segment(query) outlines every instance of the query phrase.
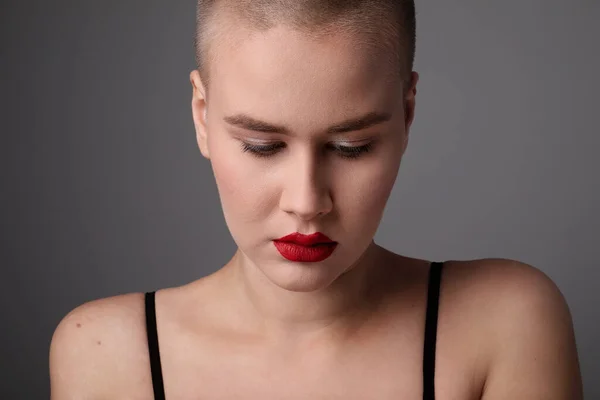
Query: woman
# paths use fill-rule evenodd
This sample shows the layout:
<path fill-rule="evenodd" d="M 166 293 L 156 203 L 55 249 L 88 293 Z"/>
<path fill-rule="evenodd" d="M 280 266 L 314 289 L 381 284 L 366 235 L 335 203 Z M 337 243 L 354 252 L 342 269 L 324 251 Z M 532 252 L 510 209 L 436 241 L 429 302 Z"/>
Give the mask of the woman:
<path fill-rule="evenodd" d="M 559 290 L 543 272 L 519 262 L 501 259 L 435 262 L 397 255 L 375 244 L 373 239 L 397 175 L 413 119 L 418 74 L 413 72 L 415 12 L 412 1 L 257 1 L 224 0 L 198 2 L 197 69 L 191 73 L 193 117 L 200 151 L 211 163 L 228 227 L 238 247 L 231 260 L 216 273 L 180 287 L 162 289 L 155 293 L 136 293 L 92 301 L 75 309 L 62 320 L 54 333 L 50 354 L 52 399 L 265 399 L 479 399 L 575 400 L 582 398 L 581 380 L 570 313 Z"/>

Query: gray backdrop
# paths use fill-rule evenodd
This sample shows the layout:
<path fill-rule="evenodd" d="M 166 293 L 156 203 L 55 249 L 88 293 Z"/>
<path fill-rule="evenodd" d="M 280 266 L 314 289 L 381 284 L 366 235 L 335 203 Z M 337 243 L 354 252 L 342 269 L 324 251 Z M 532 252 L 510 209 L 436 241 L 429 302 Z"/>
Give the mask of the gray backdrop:
<path fill-rule="evenodd" d="M 235 250 L 224 222 L 210 168 L 196 147 L 190 105 L 189 72 L 194 68 L 193 43 L 195 0 L 3 1 L 0 6 L 0 59 L 2 215 L 1 246 L 1 399 L 41 399 L 49 397 L 48 348 L 53 328 L 68 311 L 87 300 L 116 294 L 182 284 L 216 270 Z M 600 144 L 598 97 L 600 90 L 600 2 L 596 0 L 507 0 L 492 2 L 461 0 L 418 1 L 418 44 L 416 68 L 421 73 L 416 120 L 407 153 L 376 240 L 396 252 L 435 260 L 498 257 L 514 258 L 537 266 L 555 280 L 568 300 L 574 319 L 587 399 L 600 398 L 598 338 L 600 333 L 598 247 L 600 188 L 600 161 L 595 157 Z"/>

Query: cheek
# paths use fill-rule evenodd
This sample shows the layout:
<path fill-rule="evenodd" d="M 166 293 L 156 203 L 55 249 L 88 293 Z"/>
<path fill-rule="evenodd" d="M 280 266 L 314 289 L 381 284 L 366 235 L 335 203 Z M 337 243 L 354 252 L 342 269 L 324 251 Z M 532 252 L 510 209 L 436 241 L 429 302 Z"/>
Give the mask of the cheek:
<path fill-rule="evenodd" d="M 368 230 L 376 229 L 379 223 L 397 176 L 401 156 L 393 154 L 375 157 L 367 164 L 362 163 L 352 168 L 345 167 L 346 172 L 337 189 L 336 202 L 342 216 L 340 223 L 353 221 L 355 227 L 349 228 L 355 230 L 357 225 L 361 226 Z"/>
<path fill-rule="evenodd" d="M 228 224 L 245 224 L 263 220 L 266 214 L 270 213 L 276 197 L 269 188 L 270 187 L 265 179 L 265 172 L 256 168 L 257 163 L 250 160 L 248 155 L 229 144 L 226 148 L 222 146 L 211 148 L 211 162 L 224 214 Z"/>

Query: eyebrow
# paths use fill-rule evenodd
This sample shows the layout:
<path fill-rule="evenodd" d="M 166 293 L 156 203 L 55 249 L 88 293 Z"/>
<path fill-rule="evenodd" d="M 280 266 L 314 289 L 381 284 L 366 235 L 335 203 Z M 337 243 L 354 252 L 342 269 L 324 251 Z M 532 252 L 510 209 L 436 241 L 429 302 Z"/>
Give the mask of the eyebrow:
<path fill-rule="evenodd" d="M 370 112 L 362 116 L 349 119 L 331 126 L 326 129 L 326 133 L 331 134 L 342 133 L 361 130 L 389 121 L 392 117 L 390 113 L 384 112 Z M 246 114 L 241 113 L 230 116 L 226 116 L 222 119 L 228 124 L 248 130 L 267 133 L 290 134 L 292 130 L 285 126 L 273 124 L 256 119 Z"/>

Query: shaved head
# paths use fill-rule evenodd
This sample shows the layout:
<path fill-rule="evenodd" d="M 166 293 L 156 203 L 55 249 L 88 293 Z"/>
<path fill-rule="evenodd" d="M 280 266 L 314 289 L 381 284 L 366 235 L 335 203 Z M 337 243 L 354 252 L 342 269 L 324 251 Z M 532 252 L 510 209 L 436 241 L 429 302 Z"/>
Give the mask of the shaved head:
<path fill-rule="evenodd" d="M 210 79 L 210 69 L 215 60 L 215 49 L 221 41 L 229 38 L 228 33 L 232 29 L 247 29 L 249 35 L 255 32 L 264 32 L 280 24 L 289 26 L 317 40 L 333 33 L 350 35 L 357 40 L 357 47 L 362 45 L 374 50 L 378 50 L 387 55 L 388 62 L 393 64 L 406 89 L 410 86 L 410 79 L 414 61 L 416 28 L 414 0 L 198 0 L 197 9 L 195 45 L 196 63 L 206 90 L 207 98 Z"/>

